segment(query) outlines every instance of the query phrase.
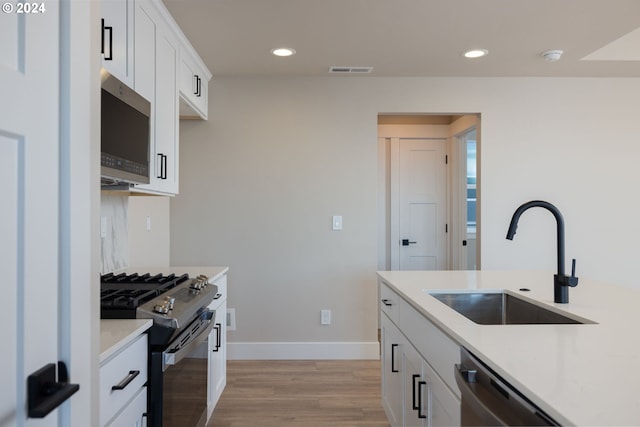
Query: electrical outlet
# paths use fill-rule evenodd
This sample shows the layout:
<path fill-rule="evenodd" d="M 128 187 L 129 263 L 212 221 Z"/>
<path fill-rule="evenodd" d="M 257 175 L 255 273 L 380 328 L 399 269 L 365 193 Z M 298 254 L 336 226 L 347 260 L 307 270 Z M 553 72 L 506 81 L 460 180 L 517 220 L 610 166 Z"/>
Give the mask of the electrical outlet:
<path fill-rule="evenodd" d="M 226 314 L 226 325 L 227 331 L 235 331 L 236 329 L 236 323 L 235 308 L 228 308 Z"/>
<path fill-rule="evenodd" d="M 320 316 L 321 324 L 324 325 L 330 325 L 331 323 L 331 310 L 327 309 L 323 309 L 322 311 L 321 309 Z"/>

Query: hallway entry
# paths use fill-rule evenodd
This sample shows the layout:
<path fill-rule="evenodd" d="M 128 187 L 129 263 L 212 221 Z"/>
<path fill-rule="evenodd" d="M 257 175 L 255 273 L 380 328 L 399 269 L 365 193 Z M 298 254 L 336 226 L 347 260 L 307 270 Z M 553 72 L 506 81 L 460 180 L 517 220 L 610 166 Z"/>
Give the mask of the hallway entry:
<path fill-rule="evenodd" d="M 479 127 L 479 115 L 462 115 L 458 116 L 440 115 L 379 115 L 378 120 L 378 184 L 379 192 L 378 215 L 378 269 L 383 270 L 443 270 L 467 268 L 467 188 L 462 182 L 466 176 L 467 158 L 458 147 L 459 135 L 467 129 Z"/>

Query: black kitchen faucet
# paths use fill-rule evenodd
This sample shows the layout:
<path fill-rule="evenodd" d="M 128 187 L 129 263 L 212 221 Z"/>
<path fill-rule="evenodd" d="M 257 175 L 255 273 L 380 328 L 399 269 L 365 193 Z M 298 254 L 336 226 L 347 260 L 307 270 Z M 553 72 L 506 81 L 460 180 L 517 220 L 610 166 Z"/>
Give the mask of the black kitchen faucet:
<path fill-rule="evenodd" d="M 528 209 L 534 207 L 541 207 L 546 209 L 554 215 L 557 223 L 557 260 L 558 270 L 554 277 L 554 303 L 569 303 L 569 298 L 568 287 L 574 287 L 578 285 L 578 277 L 575 276 L 575 270 L 576 260 L 572 259 L 572 269 L 571 276 L 565 275 L 564 271 L 565 249 L 564 222 L 563 218 L 559 210 L 551 203 L 544 201 L 535 200 L 523 204 L 514 212 L 509 227 L 506 238 L 512 241 L 515 234 L 519 218 Z"/>

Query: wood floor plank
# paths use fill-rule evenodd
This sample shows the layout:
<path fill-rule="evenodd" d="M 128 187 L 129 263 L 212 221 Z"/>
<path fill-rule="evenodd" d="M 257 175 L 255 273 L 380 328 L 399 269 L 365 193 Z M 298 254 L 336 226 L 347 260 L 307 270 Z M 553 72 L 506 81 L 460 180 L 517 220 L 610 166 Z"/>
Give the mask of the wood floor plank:
<path fill-rule="evenodd" d="M 380 362 L 368 360 L 356 361 L 350 360 L 306 361 L 227 361 L 227 385 L 207 427 L 390 427 L 381 403 L 380 380 Z"/>

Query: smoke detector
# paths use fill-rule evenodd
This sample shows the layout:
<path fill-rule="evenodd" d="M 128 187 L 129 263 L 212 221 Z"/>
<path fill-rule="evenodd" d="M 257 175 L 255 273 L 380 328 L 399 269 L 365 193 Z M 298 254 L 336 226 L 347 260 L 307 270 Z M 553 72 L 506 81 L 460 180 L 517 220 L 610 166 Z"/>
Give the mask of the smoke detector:
<path fill-rule="evenodd" d="M 563 52 L 562 50 L 550 50 L 541 54 L 545 61 L 550 62 L 555 62 L 559 60 L 560 60 L 561 56 L 562 56 Z"/>

